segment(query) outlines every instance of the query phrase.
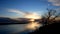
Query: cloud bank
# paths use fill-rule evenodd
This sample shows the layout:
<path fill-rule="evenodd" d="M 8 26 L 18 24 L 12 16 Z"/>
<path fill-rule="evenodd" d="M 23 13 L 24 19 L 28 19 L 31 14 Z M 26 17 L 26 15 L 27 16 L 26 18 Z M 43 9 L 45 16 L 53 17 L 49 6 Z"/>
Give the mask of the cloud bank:
<path fill-rule="evenodd" d="M 13 9 L 8 9 L 8 12 L 12 12 L 18 14 L 25 15 L 25 13 L 19 10 Z"/>
<path fill-rule="evenodd" d="M 52 3 L 52 5 L 56 6 L 60 6 L 60 0 L 49 0 L 47 1 Z"/>
<path fill-rule="evenodd" d="M 10 12 L 22 15 L 24 18 L 34 18 L 38 17 L 37 18 L 42 16 L 38 14 L 39 13 L 33 12 L 28 11 L 30 12 L 26 12 L 14 9 L 8 9 L 8 12 Z"/>

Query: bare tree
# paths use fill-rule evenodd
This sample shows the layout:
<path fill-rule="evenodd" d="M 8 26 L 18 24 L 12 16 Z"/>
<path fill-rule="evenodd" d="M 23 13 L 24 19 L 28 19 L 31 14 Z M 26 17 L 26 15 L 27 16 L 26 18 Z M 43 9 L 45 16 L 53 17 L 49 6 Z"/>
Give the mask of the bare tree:
<path fill-rule="evenodd" d="M 47 9 L 48 11 L 44 16 L 43 18 L 45 18 L 44 22 L 46 23 L 44 24 L 49 24 L 54 23 L 55 18 L 60 17 L 60 12 L 57 11 L 53 9 Z"/>

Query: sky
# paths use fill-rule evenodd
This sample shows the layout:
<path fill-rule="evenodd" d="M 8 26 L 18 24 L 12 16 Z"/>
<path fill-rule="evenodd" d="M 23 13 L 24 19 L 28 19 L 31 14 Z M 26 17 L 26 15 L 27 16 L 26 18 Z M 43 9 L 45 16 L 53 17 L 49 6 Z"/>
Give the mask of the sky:
<path fill-rule="evenodd" d="M 18 18 L 23 17 L 22 14 L 22 13 L 26 13 L 30 12 L 33 13 L 34 12 L 40 14 L 38 15 L 42 15 L 48 11 L 46 10 L 47 8 L 51 9 L 55 9 L 60 10 L 60 0 L 0 0 L 0 17 L 5 17 Z"/>

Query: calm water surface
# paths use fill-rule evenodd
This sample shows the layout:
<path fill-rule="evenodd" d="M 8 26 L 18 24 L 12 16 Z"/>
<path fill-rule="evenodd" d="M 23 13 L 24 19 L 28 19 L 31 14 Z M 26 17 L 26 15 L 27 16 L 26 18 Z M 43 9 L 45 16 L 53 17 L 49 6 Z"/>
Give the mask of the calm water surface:
<path fill-rule="evenodd" d="M 0 34 L 6 34 L 17 33 L 21 32 L 26 30 L 25 27 L 27 24 L 13 24 L 11 25 L 0 25 Z M 25 33 L 25 32 L 24 31 L 24 33 Z"/>

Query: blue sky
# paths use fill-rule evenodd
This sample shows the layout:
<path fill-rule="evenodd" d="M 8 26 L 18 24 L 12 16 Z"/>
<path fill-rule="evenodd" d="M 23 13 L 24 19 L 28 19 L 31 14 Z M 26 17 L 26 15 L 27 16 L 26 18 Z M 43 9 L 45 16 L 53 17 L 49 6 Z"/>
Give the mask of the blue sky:
<path fill-rule="evenodd" d="M 46 11 L 47 13 L 46 8 L 60 8 L 60 3 L 58 3 L 60 0 L 56 0 L 58 1 L 54 2 L 54 0 L 53 1 L 52 3 L 52 0 L 0 0 L 0 17 L 22 17 L 21 14 L 17 14 L 12 12 L 9 12 L 8 9 L 11 9 L 16 10 L 14 9 L 19 10 L 25 12 L 36 12 L 40 14 L 41 15 L 45 13 Z M 57 4 L 52 4 L 55 3 L 56 3 Z"/>

